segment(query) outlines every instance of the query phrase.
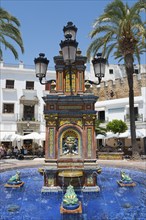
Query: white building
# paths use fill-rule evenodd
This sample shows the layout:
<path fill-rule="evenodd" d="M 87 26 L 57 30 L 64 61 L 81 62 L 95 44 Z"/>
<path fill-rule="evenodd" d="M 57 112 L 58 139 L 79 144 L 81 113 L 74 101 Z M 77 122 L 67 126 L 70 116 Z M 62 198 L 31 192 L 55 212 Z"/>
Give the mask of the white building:
<path fill-rule="evenodd" d="M 105 76 L 100 85 L 96 87 L 97 93 L 96 93 L 99 98 L 95 105 L 95 110 L 97 111 L 97 115 L 99 120 L 103 121 L 101 126 L 105 127 L 108 122 L 114 119 L 118 119 L 126 122 L 129 130 L 130 130 L 129 113 L 129 91 L 125 69 L 123 65 L 110 65 L 106 67 L 106 72 Z M 139 146 L 139 151 L 144 154 L 146 154 L 146 65 L 141 65 L 140 70 L 138 65 L 135 65 L 135 73 L 133 74 L 134 84 L 134 91 L 135 95 L 134 100 L 135 120 L 136 128 L 137 141 Z M 124 145 L 125 146 L 129 147 L 131 144 L 130 138 L 126 138 L 122 140 Z M 116 144 L 116 140 L 112 139 L 105 140 L 108 145 L 112 145 Z M 101 140 L 98 140 L 98 145 L 102 144 L 105 141 Z M 92 66 L 91 68 L 91 74 L 93 71 Z"/>
<path fill-rule="evenodd" d="M 33 132 L 37 132 L 45 136 L 45 121 L 43 116 L 44 102 L 42 98 L 46 93 L 45 89 L 45 85 L 41 85 L 36 77 L 35 70 L 30 68 L 25 68 L 22 62 L 18 66 L 6 65 L 2 62 L 0 64 L 0 80 L 1 84 L 0 95 L 0 138 L 1 142 L 6 142 L 4 143 L 8 145 L 13 135 L 16 134 L 24 135 Z M 48 79 L 55 79 L 55 71 L 49 71 L 49 77 L 47 74 Z M 21 141 L 17 145 L 21 145 L 24 143 Z M 15 142 L 11 144 L 16 144 Z"/>

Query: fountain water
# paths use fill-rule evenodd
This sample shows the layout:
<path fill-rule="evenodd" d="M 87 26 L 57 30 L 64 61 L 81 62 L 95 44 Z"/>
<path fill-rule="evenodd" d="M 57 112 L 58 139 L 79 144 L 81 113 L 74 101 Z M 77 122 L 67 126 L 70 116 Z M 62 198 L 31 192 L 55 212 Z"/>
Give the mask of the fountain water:
<path fill-rule="evenodd" d="M 120 177 L 120 173 L 121 169 L 118 168 L 102 167 L 102 173 L 98 177 L 98 184 L 100 188 L 100 192 L 88 192 L 78 191 L 76 192 L 77 196 L 82 202 L 82 214 L 68 214 L 64 215 L 60 213 L 60 206 L 64 193 L 60 192 L 52 193 L 41 193 L 41 189 L 43 182 L 43 176 L 39 174 L 37 168 L 26 168 L 17 170 L 21 172 L 21 179 L 26 183 L 20 188 L 5 188 L 4 185 L 10 177 L 16 173 L 16 170 L 8 171 L 1 173 L 0 194 L 0 204 L 2 204 L 0 207 L 1 219 L 5 220 L 9 219 L 22 220 L 49 220 L 47 219 L 56 220 L 86 220 L 101 220 L 106 219 L 115 220 L 120 219 L 129 220 L 133 219 L 144 220 L 146 219 L 146 215 L 145 211 L 146 207 L 146 190 L 145 173 L 138 171 L 122 169 L 136 182 L 136 187 L 120 187 L 117 183 L 117 181 Z"/>

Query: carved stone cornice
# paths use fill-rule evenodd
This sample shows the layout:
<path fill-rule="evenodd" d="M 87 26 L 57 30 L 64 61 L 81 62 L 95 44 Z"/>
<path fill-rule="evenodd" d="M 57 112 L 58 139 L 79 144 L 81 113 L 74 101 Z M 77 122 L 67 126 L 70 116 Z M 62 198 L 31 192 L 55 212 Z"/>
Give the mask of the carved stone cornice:
<path fill-rule="evenodd" d="M 83 114 L 83 117 L 84 125 L 93 125 L 94 123 L 95 118 L 96 120 L 96 114 Z"/>
<path fill-rule="evenodd" d="M 81 127 L 82 127 L 83 124 L 82 119 L 78 118 L 63 118 L 59 120 L 59 126 L 61 126 L 67 124 L 75 124 Z"/>

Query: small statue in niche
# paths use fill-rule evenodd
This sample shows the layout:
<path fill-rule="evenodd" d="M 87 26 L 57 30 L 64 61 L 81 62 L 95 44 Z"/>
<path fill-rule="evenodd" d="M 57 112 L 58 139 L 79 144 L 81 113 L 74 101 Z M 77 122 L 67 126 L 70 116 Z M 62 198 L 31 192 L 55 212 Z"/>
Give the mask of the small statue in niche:
<path fill-rule="evenodd" d="M 78 154 L 78 139 L 74 137 L 70 136 L 67 136 L 65 140 L 64 139 L 63 148 L 63 155 L 69 154 L 73 154 L 74 155 Z"/>

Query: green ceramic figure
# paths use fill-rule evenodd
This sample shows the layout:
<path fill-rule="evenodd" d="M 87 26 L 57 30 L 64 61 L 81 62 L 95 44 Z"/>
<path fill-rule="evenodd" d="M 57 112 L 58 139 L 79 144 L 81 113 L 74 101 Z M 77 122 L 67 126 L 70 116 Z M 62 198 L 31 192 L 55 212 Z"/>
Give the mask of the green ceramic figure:
<path fill-rule="evenodd" d="M 123 171 L 121 171 L 121 181 L 128 182 L 132 182 L 132 179 L 128 176 L 130 175 L 128 175 Z"/>
<path fill-rule="evenodd" d="M 78 202 L 79 202 L 76 194 L 72 185 L 69 185 L 67 188 L 67 190 L 65 194 L 63 199 L 63 203 L 66 205 L 71 205 L 78 204 Z"/>
<path fill-rule="evenodd" d="M 13 183 L 22 181 L 20 179 L 20 173 L 21 172 L 17 171 L 16 174 L 11 177 L 8 181 L 8 183 Z"/>

